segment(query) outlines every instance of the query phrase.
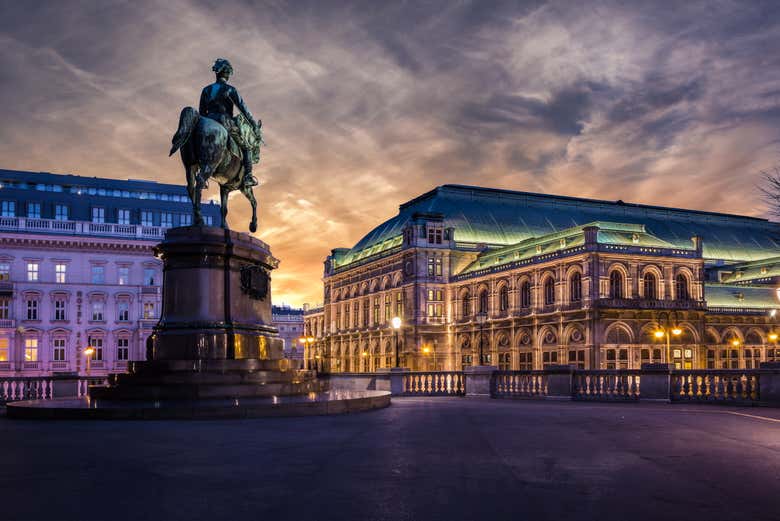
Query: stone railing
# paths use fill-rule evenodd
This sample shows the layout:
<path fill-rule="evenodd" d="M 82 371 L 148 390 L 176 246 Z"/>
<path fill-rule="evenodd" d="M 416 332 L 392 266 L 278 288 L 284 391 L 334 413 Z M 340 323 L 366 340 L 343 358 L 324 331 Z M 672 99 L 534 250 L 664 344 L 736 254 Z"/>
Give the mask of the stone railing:
<path fill-rule="evenodd" d="M 672 372 L 670 396 L 672 401 L 721 402 L 760 402 L 760 382 L 761 370 L 690 370 Z"/>
<path fill-rule="evenodd" d="M 158 239 L 162 237 L 166 228 L 154 226 L 129 225 L 110 223 L 96 223 L 85 221 L 64 221 L 48 219 L 17 217 L 0 217 L 0 230 L 15 232 L 30 232 L 77 235 L 93 235 L 145 239 Z"/>
<path fill-rule="evenodd" d="M 456 396 L 465 394 L 465 385 L 463 372 L 459 371 L 431 371 L 427 372 L 409 372 L 402 375 L 402 394 L 409 396 Z"/>
<path fill-rule="evenodd" d="M 517 397 L 534 398 L 546 396 L 548 391 L 547 384 L 547 374 L 543 371 L 495 371 L 491 380 L 491 396 L 496 397 Z"/>
<path fill-rule="evenodd" d="M 55 398 L 80 398 L 86 396 L 89 386 L 108 385 L 108 380 L 104 377 L 53 376 L 55 377 L 0 377 L 0 404 L 13 401 L 28 400 L 47 400 Z"/>
<path fill-rule="evenodd" d="M 572 398 L 576 400 L 619 401 L 635 401 L 640 399 L 640 379 L 641 371 L 637 370 L 576 370 L 573 375 L 572 390 Z"/>

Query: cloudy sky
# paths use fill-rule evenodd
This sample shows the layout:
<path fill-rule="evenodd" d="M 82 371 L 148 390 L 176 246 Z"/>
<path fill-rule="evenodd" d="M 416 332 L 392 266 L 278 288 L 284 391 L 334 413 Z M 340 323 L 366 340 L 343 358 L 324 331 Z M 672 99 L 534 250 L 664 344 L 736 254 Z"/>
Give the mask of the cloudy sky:
<path fill-rule="evenodd" d="M 780 165 L 780 1 L 565 2 L 366 2 L 212 0 L 109 1 L 0 1 L 0 93 L 4 111 L 0 127 L 0 167 L 117 178 L 142 178 L 174 183 L 184 182 L 179 159 L 166 157 L 181 106 L 197 104 L 200 89 L 212 80 L 210 68 L 216 56 L 231 59 L 237 74 L 231 79 L 255 115 L 262 119 L 268 146 L 259 168 L 260 236 L 283 262 L 274 276 L 274 302 L 320 302 L 322 261 L 332 247 L 351 246 L 369 230 L 397 212 L 398 204 L 443 183 L 460 183 L 760 215 L 767 212 L 756 193 L 761 171 Z M 231 226 L 245 230 L 249 204 L 238 196 L 231 202 Z"/>

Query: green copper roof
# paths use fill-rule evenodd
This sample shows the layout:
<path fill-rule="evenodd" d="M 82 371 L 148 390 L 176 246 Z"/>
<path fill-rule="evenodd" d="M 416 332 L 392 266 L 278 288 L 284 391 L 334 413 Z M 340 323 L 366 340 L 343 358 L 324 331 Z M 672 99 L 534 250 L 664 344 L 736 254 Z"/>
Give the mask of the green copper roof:
<path fill-rule="evenodd" d="M 780 276 L 780 257 L 774 257 L 757 261 L 743 263 L 720 267 L 719 269 L 732 272 L 722 276 L 721 282 L 728 283 L 736 283 L 755 280 L 767 279 Z"/>
<path fill-rule="evenodd" d="M 708 308 L 730 308 L 775 309 L 780 308 L 777 292 L 774 287 L 768 286 L 733 285 L 725 284 L 707 283 L 704 287 L 704 294 Z"/>
<path fill-rule="evenodd" d="M 501 246 L 514 244 L 596 221 L 643 224 L 649 234 L 660 240 L 680 248 L 689 248 L 694 234 L 703 237 L 703 258 L 730 262 L 751 261 L 776 256 L 780 248 L 780 224 L 757 218 L 709 212 L 626 203 L 456 185 L 443 185 L 401 205 L 398 214 L 375 228 L 349 250 L 339 252 L 335 259 L 337 266 L 342 266 L 400 245 L 402 230 L 416 212 L 439 213 L 444 216 L 444 226 L 455 228 L 455 241 Z"/>
<path fill-rule="evenodd" d="M 599 228 L 597 235 L 597 242 L 601 244 L 619 245 L 660 248 L 675 248 L 672 244 L 662 240 L 646 232 L 644 225 L 620 223 L 602 222 L 597 221 L 539 237 L 524 240 L 516 244 L 489 250 L 458 274 L 468 273 L 480 269 L 508 264 L 514 261 L 521 260 L 579 246 L 585 243 L 584 228 L 592 226 Z M 692 242 L 686 249 L 693 250 Z"/>

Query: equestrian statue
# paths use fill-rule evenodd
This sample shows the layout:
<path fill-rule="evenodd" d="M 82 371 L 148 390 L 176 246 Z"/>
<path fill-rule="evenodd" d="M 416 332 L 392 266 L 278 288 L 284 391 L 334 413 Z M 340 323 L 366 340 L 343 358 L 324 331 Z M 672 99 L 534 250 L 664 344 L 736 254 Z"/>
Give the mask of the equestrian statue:
<path fill-rule="evenodd" d="M 257 229 L 257 204 L 252 190 L 258 183 L 252 173 L 252 165 L 260 160 L 259 147 L 263 143 L 260 120 L 255 121 L 236 88 L 227 83 L 234 69 L 228 60 L 220 58 L 216 60 L 212 69 L 216 76 L 216 81 L 202 89 L 199 108 L 197 112 L 193 107 L 185 107 L 180 114 L 178 129 L 173 137 L 169 156 L 179 150 L 186 174 L 188 193 L 193 205 L 194 224 L 200 226 L 204 224 L 201 209 L 201 191 L 208 186 L 209 179 L 215 180 L 220 186 L 221 226 L 227 229 L 227 213 L 228 193 L 239 189 L 248 199 L 252 208 L 252 218 L 249 228 L 252 233 Z M 238 115 L 233 116 L 233 107 L 238 109 Z"/>

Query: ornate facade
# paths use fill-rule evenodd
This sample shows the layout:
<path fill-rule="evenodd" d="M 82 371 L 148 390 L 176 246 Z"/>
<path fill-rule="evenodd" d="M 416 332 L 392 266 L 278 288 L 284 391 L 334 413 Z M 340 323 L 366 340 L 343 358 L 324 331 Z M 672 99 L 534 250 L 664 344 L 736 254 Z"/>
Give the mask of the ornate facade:
<path fill-rule="evenodd" d="M 760 361 L 780 360 L 775 322 L 780 265 L 780 225 L 752 217 L 472 187 L 445 185 L 403 204 L 398 215 L 376 228 L 351 249 L 334 249 L 325 262 L 324 304 L 315 338 L 325 368 L 334 372 L 368 371 L 395 366 L 396 348 L 400 365 L 415 370 L 454 370 L 482 362 L 504 369 L 540 369 L 551 364 L 573 364 L 583 368 L 636 369 L 643 363 L 669 361 L 683 368 L 723 368 L 756 367 Z M 393 316 L 402 319 L 399 329 L 392 328 Z"/>

